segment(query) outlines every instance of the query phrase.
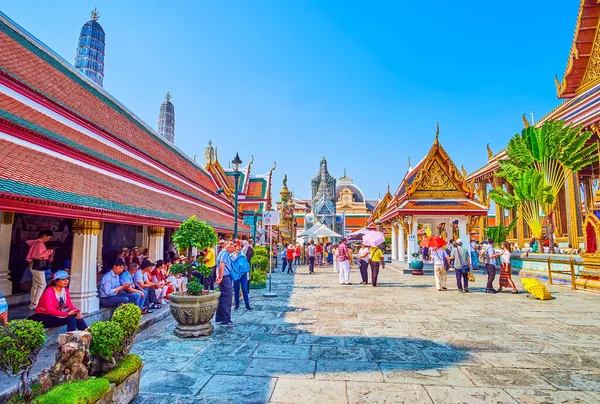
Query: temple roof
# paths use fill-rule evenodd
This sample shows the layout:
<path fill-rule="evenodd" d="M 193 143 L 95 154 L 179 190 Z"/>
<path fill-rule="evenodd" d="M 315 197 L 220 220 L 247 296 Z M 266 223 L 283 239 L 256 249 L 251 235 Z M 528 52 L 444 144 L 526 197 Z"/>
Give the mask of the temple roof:
<path fill-rule="evenodd" d="M 600 18 L 600 5 L 597 0 L 581 0 L 574 35 L 565 73 L 561 82 L 556 79 L 558 98 L 571 98 L 585 91 L 595 85 L 600 81 L 600 66 L 599 62 L 600 54 L 600 39 L 598 29 L 598 25 Z"/>
<path fill-rule="evenodd" d="M 0 162 L 0 209 L 17 212 L 150 225 L 176 226 L 186 218 L 194 214 L 220 230 L 230 230 L 233 224 L 233 210 L 230 202 L 216 194 L 216 187 L 210 175 L 180 150 L 166 141 L 106 91 L 92 84 L 79 72 L 39 41 L 0 13 Z"/>

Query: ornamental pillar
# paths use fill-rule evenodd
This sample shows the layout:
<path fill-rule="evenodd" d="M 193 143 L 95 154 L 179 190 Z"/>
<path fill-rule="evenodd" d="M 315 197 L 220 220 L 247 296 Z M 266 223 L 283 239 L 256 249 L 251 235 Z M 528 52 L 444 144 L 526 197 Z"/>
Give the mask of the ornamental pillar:
<path fill-rule="evenodd" d="M 398 258 L 397 232 L 395 223 L 392 223 L 391 228 L 391 259 L 393 260 L 397 260 Z"/>
<path fill-rule="evenodd" d="M 99 301 L 97 295 L 96 271 L 98 255 L 98 235 L 100 231 L 100 222 L 92 220 L 75 219 L 72 226 L 73 234 L 73 249 L 71 263 L 71 280 L 69 286 L 72 303 L 83 312 L 88 313 L 99 310 Z"/>
<path fill-rule="evenodd" d="M 163 259 L 164 251 L 164 242 L 165 228 L 158 226 L 149 226 L 147 230 L 148 234 L 148 259 L 155 263 L 158 259 Z"/>
<path fill-rule="evenodd" d="M 148 248 L 148 227 L 146 226 L 136 226 L 136 242 L 135 240 L 136 245 L 135 246 L 143 250 L 143 249 Z"/>
<path fill-rule="evenodd" d="M 101 271 L 103 268 L 103 241 L 104 223 L 100 221 L 100 226 L 97 238 L 97 261 L 96 263 L 97 271 Z"/>
<path fill-rule="evenodd" d="M 12 282 L 9 281 L 9 258 L 12 234 L 12 228 L 14 220 L 14 212 L 1 212 L 0 231 L 0 293 L 5 297 L 12 294 Z"/>
<path fill-rule="evenodd" d="M 401 224 L 399 227 L 399 243 L 398 260 L 401 262 L 405 262 L 405 232 L 404 228 Z"/>
<path fill-rule="evenodd" d="M 581 210 L 581 199 L 578 175 L 577 172 L 567 176 L 566 186 L 565 186 L 568 223 L 568 238 L 574 249 L 579 247 L 579 237 L 583 236 L 583 229 Z M 555 212 L 555 217 L 558 217 L 558 212 Z"/>

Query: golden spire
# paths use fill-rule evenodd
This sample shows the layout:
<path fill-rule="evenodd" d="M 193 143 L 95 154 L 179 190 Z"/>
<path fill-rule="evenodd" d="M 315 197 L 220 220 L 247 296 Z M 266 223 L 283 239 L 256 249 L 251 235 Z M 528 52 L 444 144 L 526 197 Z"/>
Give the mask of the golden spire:
<path fill-rule="evenodd" d="M 99 19 L 100 15 L 96 7 L 92 10 L 91 15 L 91 20 L 96 21 Z"/>
<path fill-rule="evenodd" d="M 467 173 L 464 167 L 464 165 L 461 165 L 461 170 L 462 174 L 465 179 L 467 178 Z"/>
<path fill-rule="evenodd" d="M 523 124 L 524 122 L 524 127 L 525 129 L 529 127 L 530 127 L 530 123 L 527 119 L 525 112 L 522 116 Z"/>
<path fill-rule="evenodd" d="M 439 142 L 438 137 L 439 139 L 439 123 L 436 123 L 436 137 L 435 142 L 437 143 Z"/>
<path fill-rule="evenodd" d="M 489 160 L 491 160 L 493 156 L 493 153 L 490 147 L 489 142 L 486 147 L 487 147 L 488 159 Z"/>

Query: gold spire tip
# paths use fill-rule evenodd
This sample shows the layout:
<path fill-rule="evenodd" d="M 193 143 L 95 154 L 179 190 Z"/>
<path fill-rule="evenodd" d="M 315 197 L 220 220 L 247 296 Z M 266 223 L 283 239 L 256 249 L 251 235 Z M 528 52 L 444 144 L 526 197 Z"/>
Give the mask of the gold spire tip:
<path fill-rule="evenodd" d="M 100 17 L 100 15 L 96 7 L 92 10 L 91 14 L 91 18 L 93 21 L 97 21 Z"/>

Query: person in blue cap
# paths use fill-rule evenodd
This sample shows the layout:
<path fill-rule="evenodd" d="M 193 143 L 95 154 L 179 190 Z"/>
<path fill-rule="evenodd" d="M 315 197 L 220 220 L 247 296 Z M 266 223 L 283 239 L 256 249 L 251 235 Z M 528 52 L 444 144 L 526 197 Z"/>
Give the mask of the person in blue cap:
<path fill-rule="evenodd" d="M 65 270 L 58 270 L 54 275 L 50 284 L 43 293 L 35 310 L 35 314 L 28 319 L 38 321 L 48 328 L 58 327 L 67 325 L 67 332 L 78 330 L 82 331 L 87 329 L 87 325 L 83 319 L 81 311 L 72 304 L 69 292 L 67 288 L 71 276 Z"/>

